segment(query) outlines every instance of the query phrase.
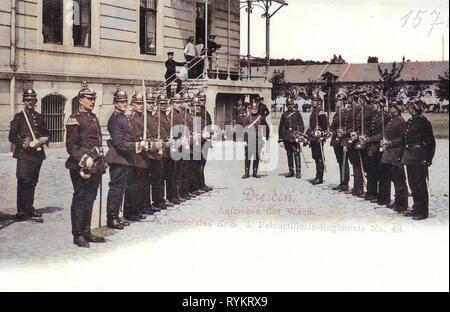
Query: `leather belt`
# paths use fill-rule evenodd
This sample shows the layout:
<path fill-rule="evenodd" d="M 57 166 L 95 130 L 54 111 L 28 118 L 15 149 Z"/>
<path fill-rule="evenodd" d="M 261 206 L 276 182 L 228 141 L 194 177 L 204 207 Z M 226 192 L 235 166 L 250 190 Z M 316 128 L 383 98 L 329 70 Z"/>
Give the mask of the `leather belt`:
<path fill-rule="evenodd" d="M 407 144 L 406 147 L 406 149 L 419 149 L 423 147 L 419 144 Z"/>

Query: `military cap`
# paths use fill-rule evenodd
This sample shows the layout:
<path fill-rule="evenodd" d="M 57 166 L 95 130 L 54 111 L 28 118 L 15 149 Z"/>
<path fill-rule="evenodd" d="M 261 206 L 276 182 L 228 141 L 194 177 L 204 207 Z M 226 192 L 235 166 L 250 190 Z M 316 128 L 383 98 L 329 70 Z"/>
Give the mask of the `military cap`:
<path fill-rule="evenodd" d="M 157 97 L 156 102 L 159 105 L 164 104 L 168 104 L 168 100 L 166 96 L 163 94 L 161 94 Z"/>
<path fill-rule="evenodd" d="M 37 102 L 37 93 L 32 89 L 31 84 L 28 84 L 26 89 L 23 94 L 23 102 L 28 101 L 35 103 Z"/>
<path fill-rule="evenodd" d="M 144 99 L 142 94 L 141 94 L 137 91 L 134 92 L 136 93 L 132 96 L 131 103 L 134 104 L 132 103 L 137 104 L 142 104 L 144 103 Z"/>
<path fill-rule="evenodd" d="M 96 93 L 93 89 L 89 88 L 87 83 L 85 82 L 83 82 L 82 87 L 78 94 L 78 98 L 86 98 L 94 100 L 96 99 Z"/>
<path fill-rule="evenodd" d="M 113 101 L 114 103 L 128 101 L 128 96 L 126 92 L 127 91 L 121 90 L 121 89 L 119 85 L 116 86 L 116 90 L 114 93 L 113 97 Z"/>

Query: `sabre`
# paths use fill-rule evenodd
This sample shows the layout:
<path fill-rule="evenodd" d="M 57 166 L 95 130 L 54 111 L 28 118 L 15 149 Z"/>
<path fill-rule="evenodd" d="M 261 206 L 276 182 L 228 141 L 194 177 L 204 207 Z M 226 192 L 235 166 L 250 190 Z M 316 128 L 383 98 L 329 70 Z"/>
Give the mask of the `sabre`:
<path fill-rule="evenodd" d="M 362 158 L 361 153 L 361 151 L 359 151 L 359 155 L 361 170 L 363 181 L 363 182 L 364 187 L 367 187 L 367 184 L 364 170 Z"/>
<path fill-rule="evenodd" d="M 341 177 L 342 177 L 341 179 L 341 183 L 343 182 L 345 178 L 346 162 L 347 149 L 345 146 L 343 149 L 343 156 L 342 163 L 341 168 L 342 166 Z"/>
<path fill-rule="evenodd" d="M 158 125 L 157 134 L 158 142 L 161 142 L 161 114 L 160 105 L 158 102 Z M 162 155 L 163 153 L 163 151 L 162 146 L 159 150 L 159 154 Z"/>
<path fill-rule="evenodd" d="M 23 112 L 26 122 L 33 139 L 33 141 L 37 141 L 37 140 L 34 133 L 30 123 L 27 115 L 26 114 L 25 110 L 21 111 Z M 37 151 L 41 151 L 42 149 L 41 147 L 37 147 L 36 149 Z"/>
<path fill-rule="evenodd" d="M 103 175 L 100 176 L 99 194 L 99 228 L 103 227 L 102 226 L 101 222 L 102 216 L 102 189 Z"/>
<path fill-rule="evenodd" d="M 319 142 L 321 150 L 322 160 L 324 165 L 324 169 L 326 173 L 327 172 L 327 168 L 325 158 L 323 144 L 319 139 Z"/>
<path fill-rule="evenodd" d="M 145 81 L 143 79 L 142 81 L 143 94 L 144 104 L 144 126 L 143 141 L 146 142 L 147 142 L 147 126 L 148 128 L 147 121 L 147 97 L 145 85 Z"/>

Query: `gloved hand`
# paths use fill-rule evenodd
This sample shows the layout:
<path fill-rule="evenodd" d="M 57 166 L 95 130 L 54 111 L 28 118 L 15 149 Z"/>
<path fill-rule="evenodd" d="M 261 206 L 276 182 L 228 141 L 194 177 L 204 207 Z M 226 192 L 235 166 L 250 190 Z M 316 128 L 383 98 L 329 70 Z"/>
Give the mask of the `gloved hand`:
<path fill-rule="evenodd" d="M 49 138 L 47 137 L 40 137 L 38 140 L 38 145 L 41 146 L 45 144 L 49 141 Z"/>
<path fill-rule="evenodd" d="M 85 164 L 85 166 L 88 170 L 89 169 L 93 166 L 94 162 L 94 159 L 91 157 L 87 157 Z"/>
<path fill-rule="evenodd" d="M 427 160 L 422 160 L 421 163 L 423 165 L 428 166 L 428 167 L 432 165 L 432 162 Z"/>
<path fill-rule="evenodd" d="M 30 142 L 29 145 L 30 148 L 37 148 L 39 146 L 39 142 L 38 140 L 34 140 Z"/>
<path fill-rule="evenodd" d="M 283 142 L 279 142 L 281 148 L 284 148 L 284 143 Z"/>

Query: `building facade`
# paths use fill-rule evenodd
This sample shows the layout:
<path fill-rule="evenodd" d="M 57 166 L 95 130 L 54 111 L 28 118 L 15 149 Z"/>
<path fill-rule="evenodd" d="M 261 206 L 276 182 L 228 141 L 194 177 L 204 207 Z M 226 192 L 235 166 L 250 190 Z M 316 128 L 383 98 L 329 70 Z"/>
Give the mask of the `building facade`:
<path fill-rule="evenodd" d="M 84 80 L 96 91 L 98 96 L 95 110 L 103 128 L 113 110 L 112 97 L 118 83 L 130 96 L 135 90 L 142 91 L 142 79 L 148 87 L 156 88 L 164 83 L 165 63 L 168 52 L 174 52 L 176 61 L 185 62 L 183 50 L 188 38 L 192 35 L 197 40 L 212 34 L 216 36 L 215 41 L 221 46 L 210 60 L 213 75 L 197 81 L 185 81 L 184 86 L 191 86 L 192 93 L 201 88 L 206 91 L 208 98 L 207 107 L 217 125 L 222 126 L 232 121 L 232 107 L 241 95 L 257 95 L 269 99 L 272 85 L 263 79 L 240 79 L 240 13 L 239 0 L 35 0 L 1 0 L 0 7 L 0 152 L 9 151 L 11 147 L 7 139 L 9 124 L 14 114 L 22 110 L 21 95 L 29 82 L 38 94 L 38 111 L 44 114 L 51 132 L 52 146 L 62 146 L 65 139 L 64 124 L 71 113 L 78 110 L 77 94 Z"/>

